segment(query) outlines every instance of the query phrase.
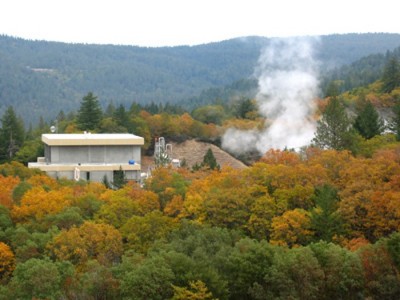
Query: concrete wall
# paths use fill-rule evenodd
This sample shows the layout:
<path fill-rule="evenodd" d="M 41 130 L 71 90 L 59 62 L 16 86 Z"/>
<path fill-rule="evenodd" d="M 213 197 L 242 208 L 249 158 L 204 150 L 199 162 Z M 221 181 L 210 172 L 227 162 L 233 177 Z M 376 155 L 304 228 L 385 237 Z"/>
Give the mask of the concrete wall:
<path fill-rule="evenodd" d="M 120 145 L 114 146 L 110 145 L 104 146 L 51 146 L 45 145 L 45 161 L 49 164 L 80 164 L 116 164 L 127 165 L 130 160 L 134 160 L 137 164 L 141 164 L 141 148 L 137 145 Z M 81 170 L 80 175 L 80 179 L 85 180 L 89 179 L 91 181 L 102 182 L 106 175 L 109 182 L 113 181 L 114 171 L 91 171 L 89 172 Z M 48 171 L 48 175 L 54 178 L 63 178 L 73 180 L 74 178 L 74 171 Z M 140 170 L 126 170 L 125 175 L 127 180 L 140 180 Z"/>
<path fill-rule="evenodd" d="M 110 183 L 114 181 L 113 175 L 114 175 L 113 171 L 101 171 L 91 172 L 88 176 L 88 172 L 82 171 L 80 173 L 80 179 L 83 180 L 87 180 L 88 177 L 90 181 L 99 182 L 103 182 L 104 178 L 104 176 L 107 176 L 107 178 Z M 58 179 L 65 179 L 74 180 L 74 172 L 60 171 L 55 171 L 53 172 L 47 172 L 47 174 L 51 177 Z M 126 171 L 125 176 L 127 180 L 133 180 L 137 181 L 140 180 L 140 171 Z"/>
<path fill-rule="evenodd" d="M 54 163 L 72 164 L 83 163 L 111 163 L 109 164 L 118 163 L 125 164 L 132 160 L 140 164 L 141 154 L 140 146 L 56 146 L 48 147 L 46 146 L 45 154 L 47 162 Z"/>

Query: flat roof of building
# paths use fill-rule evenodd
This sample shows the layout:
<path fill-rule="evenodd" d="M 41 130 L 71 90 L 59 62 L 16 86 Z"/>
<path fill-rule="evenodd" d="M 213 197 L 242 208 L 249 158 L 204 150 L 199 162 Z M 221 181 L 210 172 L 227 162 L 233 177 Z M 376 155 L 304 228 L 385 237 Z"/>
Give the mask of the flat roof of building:
<path fill-rule="evenodd" d="M 72 134 L 42 134 L 42 141 L 46 144 L 50 146 L 72 146 L 113 145 L 144 145 L 144 138 L 136 135 L 125 133 L 115 133 L 102 134 L 86 133 L 78 134 L 74 133 Z"/>

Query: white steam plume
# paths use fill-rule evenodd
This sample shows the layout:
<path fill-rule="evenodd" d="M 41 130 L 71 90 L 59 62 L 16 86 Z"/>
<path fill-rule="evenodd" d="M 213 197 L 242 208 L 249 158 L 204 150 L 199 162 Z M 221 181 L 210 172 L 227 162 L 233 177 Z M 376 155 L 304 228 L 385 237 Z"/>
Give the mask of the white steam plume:
<path fill-rule="evenodd" d="M 313 58 L 313 47 L 317 40 L 309 38 L 295 38 L 291 39 L 275 39 L 262 53 L 259 59 L 259 65 L 255 73 L 258 78 L 259 91 L 256 97 L 261 115 L 266 118 L 265 128 L 261 130 L 240 130 L 232 128 L 228 129 L 222 138 L 222 147 L 239 154 L 254 150 L 258 150 L 262 154 L 271 149 L 298 148 L 309 144 L 314 135 L 315 125 L 312 116 L 315 109 L 315 101 L 318 91 L 317 64 Z"/>

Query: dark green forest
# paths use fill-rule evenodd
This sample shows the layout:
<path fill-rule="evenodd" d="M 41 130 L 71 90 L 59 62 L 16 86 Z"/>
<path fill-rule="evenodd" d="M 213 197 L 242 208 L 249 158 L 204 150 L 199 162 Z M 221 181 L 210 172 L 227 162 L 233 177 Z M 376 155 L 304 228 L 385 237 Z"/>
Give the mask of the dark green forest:
<path fill-rule="evenodd" d="M 78 109 L 80 100 L 89 90 L 97 94 L 104 110 L 109 103 L 129 105 L 134 101 L 141 104 L 160 103 L 179 104 L 189 110 L 219 100 L 225 102 L 243 95 L 248 98 L 255 93 L 256 83 L 251 79 L 261 50 L 270 43 L 270 39 L 261 37 L 248 37 L 195 46 L 185 46 L 152 48 L 129 46 L 77 44 L 27 40 L 6 36 L 0 36 L 0 114 L 4 113 L 8 106 L 13 105 L 19 115 L 23 117 L 26 127 L 31 123 L 37 124 L 41 116 L 47 121 L 53 118 L 61 110 L 67 113 Z M 321 36 L 316 58 L 321 62 L 321 73 L 330 76 L 323 83 L 352 76 L 343 87 L 354 87 L 359 84 L 369 83 L 377 79 L 379 75 L 376 70 L 383 66 L 385 53 L 400 46 L 400 34 L 353 34 Z M 335 69 L 335 72 L 330 75 L 326 71 Z M 351 62 L 358 65 L 346 68 Z"/>

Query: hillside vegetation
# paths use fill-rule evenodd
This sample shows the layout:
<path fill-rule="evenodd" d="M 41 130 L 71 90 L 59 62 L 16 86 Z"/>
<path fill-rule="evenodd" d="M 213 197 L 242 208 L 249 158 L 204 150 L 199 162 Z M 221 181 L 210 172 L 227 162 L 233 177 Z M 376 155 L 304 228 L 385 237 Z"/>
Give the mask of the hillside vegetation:
<path fill-rule="evenodd" d="M 0 114 L 4 112 L 9 105 L 13 105 L 26 122 L 26 127 L 31 122 L 36 124 L 41 116 L 48 120 L 53 118 L 60 111 L 68 112 L 77 110 L 82 97 L 89 91 L 97 94 L 104 109 L 111 102 L 128 106 L 134 101 L 142 104 L 157 103 L 179 103 L 189 109 L 209 103 L 217 98 L 229 99 L 237 88 L 245 97 L 254 94 L 254 84 L 239 84 L 244 80 L 248 80 L 252 75 L 262 48 L 270 42 L 269 38 L 249 37 L 189 47 L 190 46 L 150 48 L 127 46 L 71 44 L 41 41 L 32 41 L 0 35 Z M 321 61 L 324 69 L 346 65 L 368 55 L 382 53 L 400 46 L 400 34 L 349 34 L 341 35 L 322 36 L 316 59 Z M 195 97 L 208 90 L 200 99 Z"/>
<path fill-rule="evenodd" d="M 400 293 L 399 271 L 400 223 L 399 198 L 400 146 L 392 141 L 390 146 L 374 152 L 372 158 L 354 157 L 348 151 L 320 150 L 311 147 L 301 155 L 289 152 L 269 151 L 259 162 L 243 170 L 226 169 L 190 171 L 186 169 L 157 168 L 146 182 L 144 189 L 129 184 L 119 190 L 110 190 L 100 183 L 73 182 L 53 179 L 15 163 L 0 165 L 0 262 L 0 295 L 5 299 L 16 297 L 24 299 L 77 299 L 105 298 L 110 299 L 188 299 L 189 295 L 203 299 L 322 299 L 354 298 L 395 299 Z"/>
<path fill-rule="evenodd" d="M 0 299 L 234 299 L 400 299 L 400 62 L 395 52 L 388 53 L 377 80 L 369 84 L 343 91 L 344 81 L 336 79 L 328 82 L 324 97 L 316 100 L 318 109 L 312 117 L 316 122 L 315 135 L 309 146 L 298 149 L 270 149 L 264 153 L 244 153 L 240 158 L 246 165 L 232 158 L 216 146 L 228 128 L 252 130 L 266 126 L 253 98 L 239 97 L 232 101 L 212 101 L 187 113 L 182 105 L 130 102 L 127 106 L 108 104 L 105 109 L 96 93 L 88 92 L 79 100 L 78 109 L 68 113 L 58 112 L 56 124 L 42 120 L 27 130 L 13 106 L 8 106 L 1 118 L 0 139 Z M 51 178 L 38 170 L 26 168 L 25 164 L 44 154 L 41 133 L 49 132 L 50 124 L 60 133 L 89 131 L 98 133 L 129 132 L 145 137 L 144 153 L 152 157 L 156 138 L 163 137 L 172 144 L 173 157 L 183 159 L 181 168 L 173 168 L 163 154 L 155 160 L 151 175 L 140 183 L 128 182 L 121 175 L 119 182 L 90 182 Z M 34 72 L 47 76 L 50 70 L 37 67 Z"/>

